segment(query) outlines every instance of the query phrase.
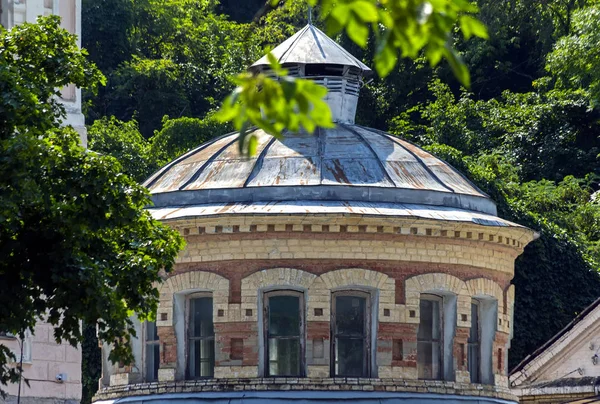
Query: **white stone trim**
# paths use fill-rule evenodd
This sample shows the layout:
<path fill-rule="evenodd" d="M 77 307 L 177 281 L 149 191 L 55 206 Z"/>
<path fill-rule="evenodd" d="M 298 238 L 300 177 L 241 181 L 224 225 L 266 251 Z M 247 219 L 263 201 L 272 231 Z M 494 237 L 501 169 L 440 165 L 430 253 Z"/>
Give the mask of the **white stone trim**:
<path fill-rule="evenodd" d="M 528 363 L 520 370 L 509 377 L 510 382 L 512 386 L 520 386 L 531 380 L 536 373 L 540 371 L 546 366 L 563 351 L 570 348 L 577 338 L 588 329 L 595 326 L 600 318 L 600 305 L 598 305 L 561 337 Z M 523 389 L 524 395 L 527 389 Z"/>

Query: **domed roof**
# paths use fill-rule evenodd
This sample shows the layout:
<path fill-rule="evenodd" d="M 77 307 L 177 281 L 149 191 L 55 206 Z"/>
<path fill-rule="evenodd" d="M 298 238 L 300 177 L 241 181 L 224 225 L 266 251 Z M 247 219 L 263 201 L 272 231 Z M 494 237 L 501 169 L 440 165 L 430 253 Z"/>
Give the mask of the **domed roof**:
<path fill-rule="evenodd" d="M 149 178 L 145 184 L 150 191 L 156 208 L 211 204 L 272 203 L 299 201 L 313 205 L 318 202 L 413 204 L 456 208 L 496 215 L 496 208 L 494 202 L 452 167 L 429 153 L 408 142 L 386 133 L 356 125 L 339 124 L 333 129 L 320 129 L 314 135 L 302 134 L 287 134 L 281 139 L 277 139 L 257 129 L 252 133 L 259 138 L 256 156 L 248 158 L 238 154 L 238 133 L 229 134 L 206 143 L 174 161 Z"/>
<path fill-rule="evenodd" d="M 149 209 L 154 217 L 161 220 L 226 215 L 317 215 L 321 214 L 379 216 L 391 218 L 402 217 L 467 222 L 491 226 L 521 226 L 496 217 L 496 205 L 492 200 L 451 166 L 411 143 L 387 133 L 353 124 L 362 78 L 371 72 L 369 68 L 316 28 L 309 24 L 272 51 L 276 58 L 285 65 L 289 75 L 312 80 L 329 89 L 325 99 L 332 112 L 332 120 L 338 124 L 334 129 L 318 129 L 314 135 L 287 133 L 279 140 L 258 129 L 251 131 L 258 139 L 257 155 L 250 158 L 240 155 L 238 148 L 238 133 L 231 133 L 206 143 L 175 160 L 150 177 L 145 184 L 151 192 L 154 206 Z M 265 57 L 249 67 L 251 71 L 269 73 L 270 67 Z"/>

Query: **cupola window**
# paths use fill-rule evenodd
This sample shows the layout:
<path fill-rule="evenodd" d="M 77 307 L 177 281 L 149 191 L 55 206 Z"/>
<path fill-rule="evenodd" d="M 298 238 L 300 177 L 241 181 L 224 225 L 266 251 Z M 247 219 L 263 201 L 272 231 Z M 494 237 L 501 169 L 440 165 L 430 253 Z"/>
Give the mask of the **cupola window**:
<path fill-rule="evenodd" d="M 332 297 L 333 305 L 332 331 L 333 335 L 332 342 L 333 363 L 332 372 L 334 377 L 370 377 L 370 325 L 371 299 L 369 293 L 358 291 L 343 291 L 334 293 Z"/>
<path fill-rule="evenodd" d="M 264 294 L 265 324 L 265 336 L 266 376 L 302 376 L 304 372 L 303 360 L 304 356 L 304 293 L 293 291 L 272 291 Z"/>
<path fill-rule="evenodd" d="M 188 343 L 187 374 L 188 378 L 192 379 L 212 377 L 214 373 L 215 353 L 214 331 L 213 318 L 213 300 L 211 296 L 200 294 L 191 295 L 188 301 Z"/>
<path fill-rule="evenodd" d="M 160 343 L 157 331 L 156 323 L 151 321 L 145 322 L 145 380 L 149 382 L 156 381 L 158 380 L 158 371 L 160 363 Z"/>
<path fill-rule="evenodd" d="M 322 64 L 306 64 L 305 67 L 305 77 L 318 76 L 340 76 L 340 77 L 344 75 L 344 65 Z"/>

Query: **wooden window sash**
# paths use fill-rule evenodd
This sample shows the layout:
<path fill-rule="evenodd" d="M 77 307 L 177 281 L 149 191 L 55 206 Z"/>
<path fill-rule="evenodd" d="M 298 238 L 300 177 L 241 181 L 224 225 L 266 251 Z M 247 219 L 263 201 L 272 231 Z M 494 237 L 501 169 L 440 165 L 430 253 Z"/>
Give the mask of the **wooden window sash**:
<path fill-rule="evenodd" d="M 365 298 L 364 335 L 356 337 L 341 336 L 348 339 L 363 339 L 363 367 L 361 377 L 370 377 L 371 371 L 371 293 L 361 290 L 340 290 L 332 293 L 332 299 L 331 303 L 332 307 L 331 314 L 331 333 L 330 372 L 333 377 L 345 377 L 344 375 L 336 373 L 336 365 L 337 361 L 336 350 L 336 342 L 338 335 L 336 323 L 337 307 L 337 297 L 344 296 Z"/>
<path fill-rule="evenodd" d="M 305 358 L 306 325 L 305 322 L 305 298 L 304 293 L 294 290 L 283 289 L 281 290 L 274 290 L 263 293 L 263 326 L 264 366 L 264 371 L 265 377 L 304 377 L 306 373 Z M 298 297 L 299 305 L 299 335 L 295 336 L 271 336 L 269 332 L 269 298 L 278 296 L 293 296 Z M 299 340 L 300 352 L 299 375 L 270 375 L 270 360 L 269 341 L 272 337 L 278 340 Z"/>

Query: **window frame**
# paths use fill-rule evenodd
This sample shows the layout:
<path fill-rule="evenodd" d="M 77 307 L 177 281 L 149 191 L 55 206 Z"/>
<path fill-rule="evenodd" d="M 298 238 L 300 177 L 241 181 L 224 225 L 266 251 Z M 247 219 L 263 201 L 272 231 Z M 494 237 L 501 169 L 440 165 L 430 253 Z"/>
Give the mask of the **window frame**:
<path fill-rule="evenodd" d="M 355 289 L 344 289 L 342 290 L 332 291 L 331 296 L 330 342 L 330 373 L 331 377 L 358 377 L 352 375 L 336 374 L 336 346 L 337 330 L 336 326 L 337 306 L 336 298 L 339 296 L 353 296 L 365 298 L 365 322 L 364 327 L 365 333 L 363 337 L 364 342 L 363 357 L 363 369 L 360 378 L 368 378 L 372 377 L 373 368 L 372 361 L 373 357 L 372 346 L 372 328 L 373 322 L 378 320 L 373 318 L 373 313 L 374 297 L 370 291 Z"/>
<path fill-rule="evenodd" d="M 198 380 L 214 378 L 214 374 L 216 357 L 216 343 L 214 329 L 214 301 L 212 292 L 194 292 L 185 296 L 185 308 L 184 312 L 185 320 L 185 328 L 184 332 L 185 338 L 185 367 L 184 372 L 186 380 Z M 191 331 L 190 323 L 191 317 L 191 300 L 202 298 L 211 298 L 211 318 L 213 325 L 213 332 L 211 336 L 203 337 L 193 337 L 190 335 Z M 196 341 L 197 340 L 213 340 L 212 365 L 212 371 L 210 376 L 200 376 L 190 377 L 190 350 L 192 341 Z"/>
<path fill-rule="evenodd" d="M 156 325 L 156 321 L 152 321 L 154 323 L 157 333 L 157 339 L 149 341 L 148 338 L 148 325 L 151 321 L 144 321 L 143 324 L 143 341 L 142 356 L 144 365 L 143 368 L 143 380 L 146 382 L 154 382 L 158 381 L 158 371 L 160 368 L 160 339 L 158 335 L 158 326 Z M 159 353 L 159 358 L 158 367 L 156 373 L 156 378 L 153 377 L 151 378 L 148 377 L 148 363 L 149 345 L 154 349 L 158 345 Z"/>
<path fill-rule="evenodd" d="M 305 317 L 306 309 L 306 299 L 305 292 L 292 289 L 273 289 L 262 292 L 262 304 L 263 314 L 262 318 L 263 350 L 263 359 L 264 363 L 263 370 L 264 377 L 306 377 L 306 321 Z M 299 331 L 299 336 L 294 338 L 299 339 L 300 351 L 299 375 L 270 375 L 269 344 L 269 298 L 275 296 L 297 296 L 299 299 L 299 316 L 300 320 Z M 282 337 L 288 339 L 290 338 Z"/>
<path fill-rule="evenodd" d="M 424 340 L 419 338 L 419 328 L 422 320 L 419 321 L 419 326 L 417 329 L 416 341 L 417 339 L 417 374 L 418 380 L 445 380 L 444 356 L 445 352 L 444 347 L 444 320 L 444 309 L 445 299 L 443 295 L 439 295 L 432 293 L 422 293 L 419 298 L 419 306 L 420 306 L 422 300 L 438 302 L 439 336 L 439 340 L 433 339 L 433 334 L 431 340 Z M 419 352 L 418 347 L 420 342 L 433 344 L 434 342 L 438 342 L 438 355 L 439 359 L 438 366 L 438 370 L 439 376 L 436 378 L 423 378 L 419 377 Z M 422 314 L 419 307 L 420 320 Z M 430 365 L 433 366 L 433 361 Z"/>

